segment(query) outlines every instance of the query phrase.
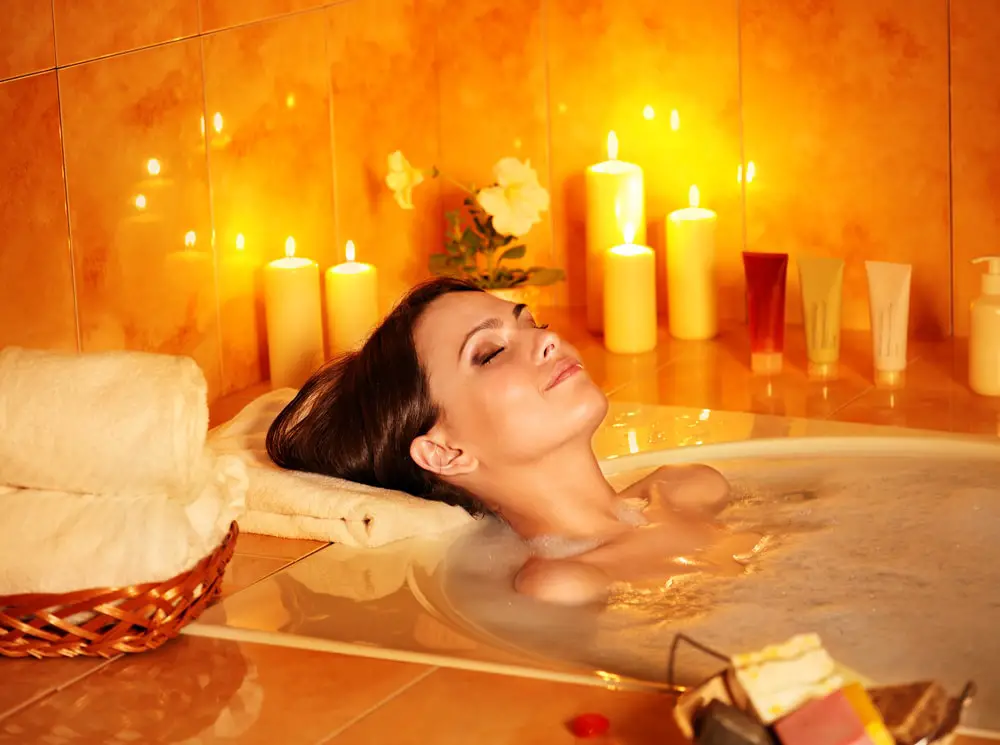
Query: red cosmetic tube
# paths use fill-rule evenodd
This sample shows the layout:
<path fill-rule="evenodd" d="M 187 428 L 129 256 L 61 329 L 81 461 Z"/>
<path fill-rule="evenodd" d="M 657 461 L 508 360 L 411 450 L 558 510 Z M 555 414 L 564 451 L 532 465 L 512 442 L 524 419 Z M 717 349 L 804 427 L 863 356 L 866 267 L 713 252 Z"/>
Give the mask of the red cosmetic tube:
<path fill-rule="evenodd" d="M 742 252 L 747 288 L 747 309 L 751 354 L 751 367 L 754 373 L 770 375 L 780 373 L 783 365 L 786 284 L 788 255 L 784 253 L 768 253 Z"/>

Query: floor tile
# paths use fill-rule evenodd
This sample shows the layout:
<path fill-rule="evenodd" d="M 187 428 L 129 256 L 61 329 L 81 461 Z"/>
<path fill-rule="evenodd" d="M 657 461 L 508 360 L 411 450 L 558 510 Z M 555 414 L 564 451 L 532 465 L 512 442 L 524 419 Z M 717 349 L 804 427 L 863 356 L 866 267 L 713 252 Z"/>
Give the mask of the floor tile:
<path fill-rule="evenodd" d="M 290 561 L 284 558 L 276 558 L 247 555 L 236 553 L 227 567 L 222 589 L 222 597 L 226 597 L 247 587 L 288 565 Z"/>
<path fill-rule="evenodd" d="M 93 672 L 107 662 L 106 660 L 81 658 L 69 659 L 47 659 L 41 660 L 0 658 L 0 716 L 1 720 L 6 713 L 22 706 L 31 700 L 67 685 L 77 679 Z"/>
<path fill-rule="evenodd" d="M 428 671 L 420 666 L 226 641 L 183 637 L 155 651 L 123 658 L 72 686 L 0 722 L 0 743 L 7 745 L 49 742 L 92 744 L 118 742 L 209 745 L 217 743 L 313 745 L 330 732 L 342 727 Z"/>
<path fill-rule="evenodd" d="M 440 745 L 475 743 L 479 745 L 555 745 L 577 742 L 566 725 L 575 717 L 586 712 L 600 712 L 611 721 L 612 741 L 620 745 L 680 745 L 683 741 L 672 720 L 670 710 L 672 699 L 663 695 L 617 692 L 599 688 L 521 679 L 441 668 L 333 738 L 332 745 L 382 743 L 396 745 L 423 745 L 430 742 Z"/>
<path fill-rule="evenodd" d="M 236 553 L 245 555 L 275 559 L 287 559 L 296 560 L 328 544 L 320 541 L 289 539 L 246 533 L 241 533 L 237 540 Z"/>

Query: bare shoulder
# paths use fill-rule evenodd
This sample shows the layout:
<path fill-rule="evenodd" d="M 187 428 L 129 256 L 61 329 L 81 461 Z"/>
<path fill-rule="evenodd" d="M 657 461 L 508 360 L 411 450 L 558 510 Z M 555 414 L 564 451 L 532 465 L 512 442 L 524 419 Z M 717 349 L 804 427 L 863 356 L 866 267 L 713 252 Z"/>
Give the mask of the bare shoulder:
<path fill-rule="evenodd" d="M 611 583 L 609 575 L 601 569 L 583 562 L 563 559 L 557 560 L 531 558 L 516 575 L 514 583 L 516 591 L 546 602 L 564 605 L 584 605 L 606 601 Z"/>
<path fill-rule="evenodd" d="M 625 498 L 642 496 L 661 500 L 673 509 L 711 514 L 721 511 L 729 502 L 731 498 L 730 484 L 723 474 L 714 468 L 703 464 L 679 464 L 660 467 L 631 486 L 620 495 Z"/>

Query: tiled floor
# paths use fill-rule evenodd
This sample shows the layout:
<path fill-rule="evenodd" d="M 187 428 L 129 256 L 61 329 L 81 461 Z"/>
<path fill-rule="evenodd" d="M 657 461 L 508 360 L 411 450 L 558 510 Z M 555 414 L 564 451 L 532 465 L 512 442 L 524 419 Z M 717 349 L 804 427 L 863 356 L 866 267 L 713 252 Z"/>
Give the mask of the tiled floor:
<path fill-rule="evenodd" d="M 602 711 L 613 722 L 609 743 L 675 745 L 681 741 L 671 722 L 669 699 L 656 694 L 626 692 L 197 637 L 183 637 L 155 652 L 110 661 L 80 660 L 28 661 L 0 660 L 0 741 L 3 745 L 129 743 L 199 744 L 240 743 L 269 745 L 475 743 L 482 745 L 574 742 L 565 722 L 586 711 Z M 579 347 L 587 367 L 613 399 L 982 434 L 1000 434 L 999 401 L 974 396 L 965 385 L 964 345 L 960 342 L 913 343 L 904 388 L 892 392 L 873 387 L 869 340 L 866 334 L 844 334 L 840 380 L 829 383 L 807 381 L 802 330 L 789 329 L 784 373 L 772 379 L 754 377 L 748 370 L 749 351 L 743 331 L 733 328 L 711 343 L 676 342 L 663 333 L 658 351 L 633 358 L 606 355 L 598 340 L 585 335 L 577 315 L 550 310 L 542 315 Z M 285 540 L 242 534 L 227 576 L 226 593 L 236 592 L 323 546 L 319 542 Z M 216 404 L 212 421 L 224 421 L 264 387 Z"/>

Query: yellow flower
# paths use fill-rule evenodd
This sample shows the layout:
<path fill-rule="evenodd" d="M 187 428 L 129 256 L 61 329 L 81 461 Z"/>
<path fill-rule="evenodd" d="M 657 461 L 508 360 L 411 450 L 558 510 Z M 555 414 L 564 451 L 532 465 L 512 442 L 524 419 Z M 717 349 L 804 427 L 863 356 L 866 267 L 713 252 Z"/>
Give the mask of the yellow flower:
<path fill-rule="evenodd" d="M 549 208 L 549 195 L 545 188 L 540 185 L 537 174 L 528 161 L 522 162 L 512 156 L 500 160 L 494 167 L 496 185 L 481 190 L 478 195 L 479 205 L 493 218 L 493 227 L 500 234 L 520 237 L 529 232 L 532 226 L 541 221 L 541 213 Z"/>
<path fill-rule="evenodd" d="M 423 182 L 424 176 L 421 170 L 414 168 L 398 149 L 388 156 L 388 173 L 385 180 L 387 185 L 392 192 L 397 203 L 402 209 L 413 209 L 412 194 L 413 188 Z"/>

